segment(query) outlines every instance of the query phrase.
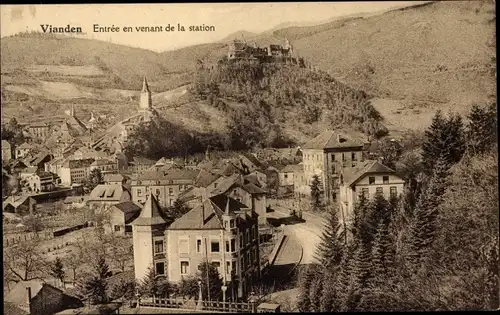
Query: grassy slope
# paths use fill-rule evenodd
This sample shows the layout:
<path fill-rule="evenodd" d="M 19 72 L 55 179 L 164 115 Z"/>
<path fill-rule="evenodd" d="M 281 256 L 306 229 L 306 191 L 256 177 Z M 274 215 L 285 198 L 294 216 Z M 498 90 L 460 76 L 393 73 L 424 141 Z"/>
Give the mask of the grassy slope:
<path fill-rule="evenodd" d="M 492 2 L 441 2 L 405 9 L 394 10 L 377 16 L 339 20 L 315 26 L 291 27 L 266 33 L 250 39 L 260 45 L 283 41 L 284 37 L 288 37 L 299 54 L 347 84 L 364 90 L 376 97 L 374 104 L 387 119 L 387 124 L 395 129 L 414 128 L 426 123 L 436 107 L 463 111 L 470 103 L 483 101 L 492 94 L 496 94 L 494 73 L 488 69 L 495 54 L 494 41 L 495 30 L 494 7 Z M 122 90 L 139 90 L 143 75 L 148 76 L 153 91 L 160 92 L 179 86 L 189 81 L 197 60 L 215 61 L 219 56 L 226 54 L 227 48 L 223 42 L 193 46 L 169 52 L 160 53 L 98 41 L 72 38 L 56 39 L 10 37 L 1 39 L 2 84 L 27 85 L 40 89 L 44 85 L 39 81 L 52 81 L 76 84 L 76 90 L 70 87 L 75 95 L 89 93 L 95 94 L 89 102 L 81 100 L 78 104 L 87 109 L 97 107 L 96 100 L 108 103 L 109 110 L 135 107 L 137 101 L 130 99 L 129 92 L 118 92 Z M 60 65 L 62 59 L 74 58 L 74 66 L 83 65 L 103 69 L 104 74 L 95 76 L 81 75 L 66 75 L 59 73 L 25 72 L 35 64 Z M 34 97 L 21 105 L 34 107 L 47 100 Z M 20 102 L 5 102 L 7 109 L 15 110 Z M 56 103 L 55 108 L 67 106 L 68 101 L 59 102 L 52 100 L 47 103 Z M 2 99 L 13 90 L 2 86 Z M 88 87 L 99 88 L 103 84 L 104 91 L 88 90 Z M 35 108 L 26 114 L 43 112 Z M 115 88 L 113 94 L 107 88 Z M 28 46 L 38 49 L 24 49 Z M 410 121 L 407 117 L 417 117 Z"/>

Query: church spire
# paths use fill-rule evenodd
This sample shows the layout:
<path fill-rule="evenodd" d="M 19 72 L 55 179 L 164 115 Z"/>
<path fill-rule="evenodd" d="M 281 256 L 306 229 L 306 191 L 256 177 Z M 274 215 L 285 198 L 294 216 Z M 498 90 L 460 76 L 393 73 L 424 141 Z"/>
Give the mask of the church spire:
<path fill-rule="evenodd" d="M 142 93 L 146 92 L 150 93 L 149 87 L 147 81 L 146 77 L 144 77 L 143 82 Z"/>

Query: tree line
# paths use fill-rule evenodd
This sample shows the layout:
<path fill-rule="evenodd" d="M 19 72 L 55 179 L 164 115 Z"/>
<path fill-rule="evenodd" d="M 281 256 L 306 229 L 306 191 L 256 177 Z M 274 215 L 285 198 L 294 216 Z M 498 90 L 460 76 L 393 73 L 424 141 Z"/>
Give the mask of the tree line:
<path fill-rule="evenodd" d="M 337 209 L 331 210 L 317 252 L 318 263 L 310 266 L 300 279 L 299 310 L 303 312 L 316 311 L 424 311 L 497 309 L 499 305 L 498 252 L 498 180 L 496 103 L 486 106 L 473 106 L 465 123 L 461 116 L 449 114 L 446 118 L 439 110 L 424 135 L 419 159 L 411 161 L 417 164 L 405 176 L 416 181 L 418 185 L 407 185 L 403 194 L 396 199 L 387 200 L 379 193 L 369 200 L 360 194 L 351 218 L 346 223 L 339 220 Z M 395 165 L 399 165 L 403 153 L 395 160 Z"/>

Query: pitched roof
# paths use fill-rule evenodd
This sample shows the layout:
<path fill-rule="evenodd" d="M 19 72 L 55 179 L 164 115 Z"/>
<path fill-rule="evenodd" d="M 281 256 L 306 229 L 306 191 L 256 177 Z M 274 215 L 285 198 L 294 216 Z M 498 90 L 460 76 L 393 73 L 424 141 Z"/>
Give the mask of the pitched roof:
<path fill-rule="evenodd" d="M 125 179 L 129 179 L 130 177 L 127 176 L 122 174 L 108 173 L 106 174 L 104 174 L 103 181 L 106 182 L 121 182 Z"/>
<path fill-rule="evenodd" d="M 127 189 L 126 189 L 120 184 L 99 184 L 92 190 L 88 199 L 90 201 L 120 201 L 124 193 L 130 195 Z"/>
<path fill-rule="evenodd" d="M 32 149 L 30 148 L 34 147 L 26 142 L 23 143 L 19 146 L 16 148 L 21 149 Z"/>
<path fill-rule="evenodd" d="M 231 162 L 227 162 L 227 164 L 225 165 L 220 173 L 221 175 L 226 176 L 230 176 L 236 174 L 243 174 L 243 170 L 232 163 Z"/>
<path fill-rule="evenodd" d="M 235 185 L 239 187 L 252 194 L 262 194 L 267 192 L 263 189 L 250 182 L 245 182 L 243 176 L 239 174 L 233 174 L 225 180 L 220 183 L 216 188 L 209 192 L 213 195 L 217 195 L 222 194 L 226 192 Z"/>
<path fill-rule="evenodd" d="M 4 302 L 4 314 L 9 315 L 28 315 L 31 314 L 27 311 L 19 307 L 14 303 L 10 302 Z"/>
<path fill-rule="evenodd" d="M 304 147 L 304 149 L 323 149 L 338 148 L 357 147 L 365 145 L 362 139 L 356 135 L 348 133 L 344 131 L 335 131 L 329 130 L 320 134 L 308 142 Z"/>
<path fill-rule="evenodd" d="M 37 169 L 37 167 L 28 167 L 24 169 L 23 168 L 22 173 L 36 173 Z"/>
<path fill-rule="evenodd" d="M 223 229 L 223 226 L 221 217 L 224 213 L 224 209 L 226 209 L 227 203 L 229 200 L 229 210 L 231 213 L 243 209 L 248 209 L 248 207 L 232 198 L 222 195 L 217 196 L 205 200 L 198 206 L 194 208 L 172 223 L 168 229 L 171 230 L 198 229 Z"/>
<path fill-rule="evenodd" d="M 115 207 L 124 213 L 129 214 L 127 213 L 132 213 L 141 211 L 141 207 L 131 201 L 124 201 L 126 202 L 119 203 L 113 206 L 114 207 Z"/>
<path fill-rule="evenodd" d="M 240 158 L 243 157 L 244 157 L 250 161 L 255 166 L 259 168 L 263 167 L 264 166 L 262 162 L 256 157 L 253 154 L 249 153 L 242 153 L 241 155 L 240 153 Z"/>
<path fill-rule="evenodd" d="M 194 185 L 197 187 L 206 187 L 208 186 L 219 178 L 221 177 L 221 175 L 210 172 L 203 169 L 202 169 L 196 178 Z"/>
<path fill-rule="evenodd" d="M 303 168 L 303 164 L 290 164 L 292 165 L 288 165 L 281 170 L 280 169 L 280 173 L 293 173 L 303 171 L 304 167 Z"/>
<path fill-rule="evenodd" d="M 156 161 L 151 159 L 140 157 L 134 157 L 132 161 L 129 162 L 135 165 L 152 165 L 156 164 Z"/>
<path fill-rule="evenodd" d="M 91 166 L 100 166 L 112 164 L 116 164 L 115 162 L 109 159 L 98 159 L 91 163 Z"/>
<path fill-rule="evenodd" d="M 147 226 L 167 223 L 162 212 L 157 200 L 152 194 L 153 193 L 149 192 L 145 203 L 138 218 L 133 221 L 131 225 Z"/>
<path fill-rule="evenodd" d="M 137 180 L 163 180 L 161 179 L 168 180 L 195 180 L 197 176 L 200 171 L 199 170 L 195 170 L 184 168 L 171 168 L 167 170 L 148 170 L 143 173 L 138 175 Z"/>
<path fill-rule="evenodd" d="M 80 159 L 74 160 L 72 159 L 67 161 L 63 163 L 63 166 L 67 168 L 82 168 L 89 167 L 95 160 L 92 158 L 88 159 Z"/>
<path fill-rule="evenodd" d="M 31 289 L 31 297 L 35 297 L 40 291 L 45 286 L 51 287 L 54 290 L 60 291 L 62 293 L 64 292 L 51 285 L 43 282 L 39 280 L 32 280 L 28 281 L 24 281 L 18 282 L 10 292 L 4 297 L 4 301 L 14 303 L 17 305 L 27 305 L 27 288 L 30 287 Z"/>
<path fill-rule="evenodd" d="M 361 178 L 368 174 L 379 174 L 396 173 L 395 171 L 377 161 L 368 160 L 358 167 L 354 168 L 346 168 L 344 171 L 344 181 L 347 186 L 351 186 Z"/>

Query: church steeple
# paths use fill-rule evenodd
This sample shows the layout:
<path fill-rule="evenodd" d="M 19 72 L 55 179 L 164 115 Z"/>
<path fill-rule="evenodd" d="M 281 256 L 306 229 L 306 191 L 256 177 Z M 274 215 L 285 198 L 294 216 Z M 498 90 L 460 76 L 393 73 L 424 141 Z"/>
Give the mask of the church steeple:
<path fill-rule="evenodd" d="M 151 92 L 148 85 L 146 77 L 144 77 L 142 91 L 141 89 L 140 104 L 140 108 L 143 109 L 148 109 L 152 108 L 152 105 Z"/>

